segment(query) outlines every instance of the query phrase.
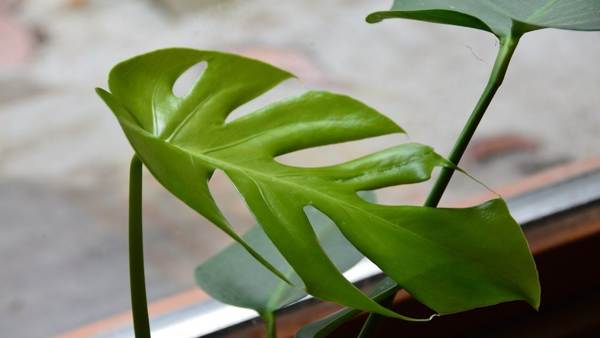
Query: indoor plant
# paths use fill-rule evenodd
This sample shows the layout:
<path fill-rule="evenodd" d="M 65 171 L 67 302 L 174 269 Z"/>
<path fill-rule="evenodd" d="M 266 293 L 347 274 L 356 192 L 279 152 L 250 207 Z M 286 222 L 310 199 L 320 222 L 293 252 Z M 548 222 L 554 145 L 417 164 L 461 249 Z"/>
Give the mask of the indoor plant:
<path fill-rule="evenodd" d="M 274 156 L 300 149 L 402 131 L 398 126 L 369 107 L 345 96 L 321 92 L 310 92 L 300 97 L 272 105 L 238 120 L 225 124 L 225 118 L 234 108 L 255 97 L 291 75 L 260 62 L 228 54 L 181 49 L 160 50 L 125 61 L 114 68 L 109 79 L 110 93 L 98 89 L 99 94 L 113 110 L 137 154 L 132 162 L 130 230 L 132 295 L 136 332 L 140 337 L 149 335 L 144 292 L 141 235 L 141 161 L 168 190 L 229 234 L 278 277 L 293 284 L 285 274 L 232 230 L 211 197 L 206 184 L 214 170 L 223 170 L 239 189 L 268 236 L 302 280 L 307 292 L 319 298 L 336 302 L 350 307 L 408 320 L 428 320 L 409 318 L 393 312 L 371 300 L 345 280 L 323 251 L 302 208 L 312 206 L 331 218 L 350 242 L 416 298 L 440 314 L 450 313 L 517 299 L 525 300 L 535 307 L 539 305 L 539 286 L 534 265 L 519 227 L 510 216 L 502 200 L 496 199 L 475 207 L 462 209 L 435 209 L 449 179 L 495 92 L 500 85 L 520 36 L 528 31 L 545 27 L 577 29 L 598 29 L 597 1 L 579 1 L 568 6 L 575 11 L 557 10 L 565 1 L 531 1 L 526 6 L 516 1 L 507 1 L 500 5 L 471 1 L 396 1 L 392 11 L 377 13 L 369 17 L 372 22 L 387 17 L 402 17 L 461 25 L 490 31 L 500 37 L 500 50 L 490 81 L 449 158 L 445 160 L 425 145 L 405 144 L 336 166 L 310 169 L 286 166 L 274 161 Z M 424 207 L 384 207 L 364 201 L 355 193 L 392 185 L 416 183 L 427 179 L 436 165 L 444 169 Z M 189 94 L 181 98 L 172 94 L 173 82 L 188 68 L 201 61 L 208 62 L 208 68 Z M 330 320 L 312 326 L 301 334 L 323 334 L 351 312 L 347 311 Z M 396 286 L 382 290 L 383 294 L 393 292 Z M 362 335 L 369 336 L 369 324 Z"/>

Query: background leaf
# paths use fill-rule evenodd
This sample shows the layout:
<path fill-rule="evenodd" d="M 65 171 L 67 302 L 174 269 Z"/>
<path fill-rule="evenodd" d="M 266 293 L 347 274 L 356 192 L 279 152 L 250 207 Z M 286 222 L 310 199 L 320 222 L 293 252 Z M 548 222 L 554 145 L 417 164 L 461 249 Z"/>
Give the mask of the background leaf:
<path fill-rule="evenodd" d="M 501 1 L 485 0 L 395 0 L 390 10 L 373 13 L 366 18 L 370 22 L 376 22 L 389 18 L 403 18 L 456 25 L 480 29 L 492 32 L 500 37 L 509 35 L 514 31 L 519 35 L 532 30 L 543 28 L 554 28 L 574 30 L 600 30 L 600 0 L 505 0 Z"/>
<path fill-rule="evenodd" d="M 333 332 L 343 324 L 360 313 L 360 311 L 354 309 L 344 308 L 323 318 L 305 325 L 295 334 L 294 338 L 324 338 Z M 382 280 L 369 292 L 369 296 L 377 302 L 381 302 L 395 295 L 397 291 L 395 287 L 396 283 L 387 277 Z"/>
<path fill-rule="evenodd" d="M 226 304 L 252 309 L 261 314 L 271 313 L 307 295 L 303 288 L 291 286 L 275 276 L 260 264 L 238 243 L 233 243 L 216 255 L 209 259 L 198 267 L 195 272 L 196 281 L 201 288 L 214 298 Z M 355 265 L 363 256 L 348 242 L 329 218 L 314 208 L 307 208 L 305 211 L 324 250 L 338 269 L 343 272 Z M 242 237 L 264 257 L 287 276 L 289 280 L 298 285 L 302 285 L 301 279 L 281 255 L 266 235 L 260 226 L 255 226 Z M 374 201 L 374 194 L 370 192 L 367 196 L 368 200 Z"/>
<path fill-rule="evenodd" d="M 308 293 L 319 298 L 362 310 L 408 319 L 377 304 L 344 278 L 323 249 L 303 210 L 311 205 L 332 219 L 345 237 L 360 251 L 418 300 L 440 313 L 450 313 L 510 300 L 525 300 L 535 307 L 539 305 L 540 290 L 534 263 L 520 228 L 512 218 L 503 200 L 493 200 L 472 208 L 450 209 L 409 206 L 383 206 L 364 201 L 356 193 L 394 185 L 422 182 L 429 179 L 434 167 L 451 165 L 427 146 L 410 143 L 393 147 L 347 162 L 326 167 L 308 168 L 285 165 L 275 160 L 276 156 L 307 148 L 399 132 L 401 128 L 371 108 L 346 96 L 324 92 L 309 92 L 301 96 L 278 102 L 226 124 L 227 114 L 291 75 L 258 61 L 227 54 L 186 49 L 166 49 L 139 56 L 119 64 L 110 72 L 109 83 L 111 93 L 98 89 L 99 94 L 113 110 L 135 151 L 155 177 L 176 196 L 223 229 L 282 278 L 287 278 L 233 231 L 211 197 L 207 183 L 215 169 L 220 169 L 232 180 L 267 235 L 301 279 Z M 202 77 L 187 96 L 177 98 L 172 92 L 173 83 L 188 67 L 203 61 L 209 63 Z"/>

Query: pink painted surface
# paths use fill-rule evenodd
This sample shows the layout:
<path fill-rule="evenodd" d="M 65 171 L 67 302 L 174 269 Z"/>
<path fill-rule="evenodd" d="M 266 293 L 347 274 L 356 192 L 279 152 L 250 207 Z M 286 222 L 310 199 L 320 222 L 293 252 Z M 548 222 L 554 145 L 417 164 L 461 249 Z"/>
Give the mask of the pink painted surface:
<path fill-rule="evenodd" d="M 23 64 L 27 62 L 33 52 L 35 41 L 34 37 L 30 30 L 22 23 L 8 14 L 0 12 L 0 68 Z"/>

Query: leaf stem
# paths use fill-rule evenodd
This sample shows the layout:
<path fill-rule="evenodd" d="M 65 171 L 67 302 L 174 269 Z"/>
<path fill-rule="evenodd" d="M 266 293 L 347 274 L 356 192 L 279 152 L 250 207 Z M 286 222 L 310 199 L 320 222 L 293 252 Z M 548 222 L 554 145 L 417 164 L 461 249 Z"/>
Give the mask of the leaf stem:
<path fill-rule="evenodd" d="M 131 300 L 133 316 L 134 330 L 136 338 L 150 338 L 150 333 L 149 320 L 148 316 L 144 268 L 143 238 L 142 221 L 142 163 L 138 156 L 134 155 L 131 161 L 130 170 L 129 203 L 129 256 L 130 286 Z"/>
<path fill-rule="evenodd" d="M 520 39 L 520 35 L 513 34 L 508 36 L 500 38 L 500 45 L 496 59 L 486 86 L 475 107 L 468 119 L 454 145 L 448 157 L 449 161 L 456 165 L 459 163 L 467 147 L 495 94 L 500 87 L 503 81 L 511 59 Z M 436 207 L 441 199 L 447 187 L 454 172 L 454 168 L 443 167 L 439 176 L 433 186 L 424 204 L 427 207 Z M 373 336 L 377 324 L 381 318 L 380 314 L 370 313 L 359 334 L 358 338 L 367 338 Z M 390 304 L 396 292 L 394 292 L 390 298 L 384 300 L 383 304 Z M 398 291 L 401 286 L 395 285 L 394 291 Z"/>
<path fill-rule="evenodd" d="M 276 324 L 276 320 L 273 312 L 266 312 L 261 314 L 261 316 L 265 324 L 266 333 L 266 337 L 269 338 L 276 338 L 277 336 Z"/>
<path fill-rule="evenodd" d="M 500 40 L 500 46 L 497 57 L 487 84 L 478 102 L 463 128 L 448 157 L 449 161 L 457 166 L 494 96 L 504 79 L 509 63 L 518 43 L 519 37 L 510 36 Z M 455 169 L 444 167 L 430 192 L 424 206 L 436 207 L 449 183 Z"/>

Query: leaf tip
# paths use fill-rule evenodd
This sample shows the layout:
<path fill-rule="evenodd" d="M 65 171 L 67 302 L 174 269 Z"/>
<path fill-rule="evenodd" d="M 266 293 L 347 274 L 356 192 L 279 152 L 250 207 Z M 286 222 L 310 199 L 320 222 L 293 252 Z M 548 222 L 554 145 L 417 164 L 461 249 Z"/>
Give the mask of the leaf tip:
<path fill-rule="evenodd" d="M 404 129 L 398 125 L 394 123 L 395 129 L 394 127 L 394 132 L 397 133 L 404 134 L 408 135 L 408 134 L 405 129 Z"/>
<path fill-rule="evenodd" d="M 100 97 L 102 101 L 112 109 L 112 104 L 114 100 L 112 94 L 108 91 L 102 88 L 98 87 L 96 87 L 95 90 L 96 94 Z"/>
<path fill-rule="evenodd" d="M 541 288 L 539 284 L 539 279 L 537 285 L 536 283 L 536 288 L 532 295 L 531 295 L 526 299 L 527 303 L 531 306 L 537 311 L 539 312 L 541 304 Z"/>
<path fill-rule="evenodd" d="M 404 129 L 391 119 L 385 116 L 384 117 L 386 120 L 386 128 L 385 133 L 388 134 L 403 134 L 408 135 L 408 134 Z"/>
<path fill-rule="evenodd" d="M 287 76 L 285 79 L 292 79 L 299 80 L 299 77 L 296 75 L 286 70 L 283 70 Z"/>
<path fill-rule="evenodd" d="M 376 12 L 369 14 L 365 19 L 366 22 L 372 24 L 381 22 L 384 18 L 384 16 L 380 13 L 382 12 Z"/>
<path fill-rule="evenodd" d="M 95 87 L 95 89 L 94 89 L 97 95 L 99 95 L 101 98 L 103 95 L 110 94 L 104 89 L 99 87 Z"/>

